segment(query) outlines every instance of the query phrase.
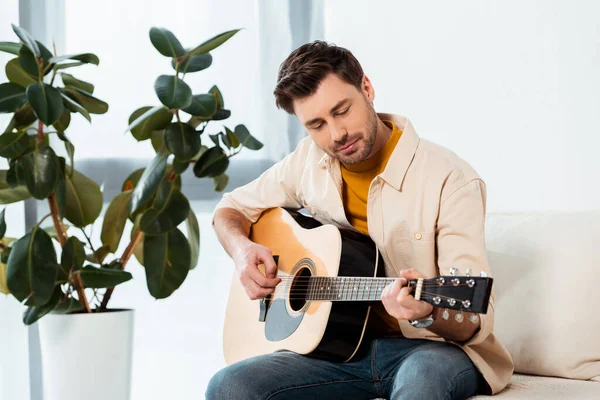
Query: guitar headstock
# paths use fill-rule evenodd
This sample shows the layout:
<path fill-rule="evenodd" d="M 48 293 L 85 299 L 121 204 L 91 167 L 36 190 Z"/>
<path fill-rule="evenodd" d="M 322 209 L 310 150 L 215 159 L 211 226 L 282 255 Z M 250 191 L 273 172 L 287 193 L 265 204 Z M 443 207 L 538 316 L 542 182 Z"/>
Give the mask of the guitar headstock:
<path fill-rule="evenodd" d="M 419 280 L 411 280 L 410 285 L 415 287 L 413 294 L 417 299 L 430 303 L 435 307 L 450 309 L 460 311 L 486 314 L 488 307 L 492 289 L 493 282 L 493 278 L 488 277 L 483 272 L 480 277 L 470 276 L 469 269 L 466 276 L 456 276 L 457 269 L 452 268 L 451 275 Z"/>

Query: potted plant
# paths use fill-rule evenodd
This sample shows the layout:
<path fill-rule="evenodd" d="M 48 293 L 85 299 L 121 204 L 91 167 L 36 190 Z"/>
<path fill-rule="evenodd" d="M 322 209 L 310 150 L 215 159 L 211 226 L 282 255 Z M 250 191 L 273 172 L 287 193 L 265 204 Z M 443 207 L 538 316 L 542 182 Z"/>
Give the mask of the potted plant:
<path fill-rule="evenodd" d="M 44 395 L 46 399 L 78 399 L 84 393 L 102 398 L 129 399 L 134 310 L 114 310 L 107 307 L 115 287 L 133 278 L 125 268 L 133 253 L 145 267 L 147 284 L 150 294 L 157 299 L 166 298 L 179 288 L 198 260 L 200 237 L 197 219 L 181 189 L 181 175 L 192 163 L 195 176 L 214 179 L 214 190 L 221 191 L 226 187 L 229 159 L 245 147 L 256 151 L 263 146 L 241 125 L 210 135 L 211 147 L 202 137 L 209 123 L 226 119 L 232 114 L 224 106 L 223 96 L 215 85 L 208 93 L 194 95 L 183 79 L 186 74 L 208 68 L 212 62 L 211 52 L 239 31 L 224 32 L 192 49 L 184 49 L 175 36 L 166 29 L 151 28 L 149 38 L 156 49 L 170 59 L 174 73 L 158 76 L 154 86 L 160 105 L 139 108 L 131 115 L 128 129 L 138 141 L 150 140 L 157 154 L 146 168 L 134 172 L 123 182 L 123 191 L 110 200 L 102 224 L 101 243 L 95 247 L 86 229 L 100 216 L 104 200 L 99 185 L 74 168 L 74 147 L 65 134 L 73 114 L 80 114 L 91 122 L 91 114 L 104 114 L 109 104 L 93 96 L 94 86 L 65 71 L 86 64 L 99 65 L 99 57 L 90 53 L 56 56 L 23 29 L 12 25 L 21 42 L 0 42 L 0 50 L 16 56 L 5 65 L 9 82 L 0 84 L 0 112 L 13 114 L 8 126 L 0 136 L 0 156 L 8 159 L 9 169 L 0 172 L 0 205 L 31 199 L 48 201 L 50 213 L 21 238 L 6 238 L 5 210 L 0 210 L 0 291 L 10 294 L 27 307 L 23 315 L 24 324 L 39 323 Z M 49 138 L 55 134 L 64 144 L 68 160 L 57 155 Z M 82 365 L 94 361 L 94 373 L 73 375 L 65 372 Z M 116 254 L 126 226 L 130 226 L 129 243 L 121 255 Z M 187 224 L 187 237 L 178 227 Z M 51 219 L 52 226 L 44 226 Z"/>

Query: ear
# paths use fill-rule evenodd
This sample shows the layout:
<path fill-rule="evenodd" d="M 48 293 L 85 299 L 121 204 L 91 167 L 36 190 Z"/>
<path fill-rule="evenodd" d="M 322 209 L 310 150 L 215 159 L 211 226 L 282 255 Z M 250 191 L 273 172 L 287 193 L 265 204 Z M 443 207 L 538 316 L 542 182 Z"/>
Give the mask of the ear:
<path fill-rule="evenodd" d="M 375 98 L 375 92 L 372 84 L 370 80 L 365 73 L 363 76 L 361 86 L 363 93 L 368 100 L 369 102 L 373 103 Z"/>

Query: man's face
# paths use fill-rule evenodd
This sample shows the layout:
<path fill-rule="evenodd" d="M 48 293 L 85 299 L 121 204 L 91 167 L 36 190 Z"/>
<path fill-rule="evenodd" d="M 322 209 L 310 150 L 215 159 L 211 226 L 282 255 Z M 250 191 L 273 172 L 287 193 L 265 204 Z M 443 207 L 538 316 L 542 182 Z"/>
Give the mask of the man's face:
<path fill-rule="evenodd" d="M 355 164 L 368 158 L 370 154 L 377 135 L 377 116 L 372 105 L 374 94 L 370 81 L 364 76 L 361 90 L 339 78 L 336 74 L 331 73 L 323 80 L 315 93 L 308 97 L 294 100 L 294 109 L 295 113 L 317 146 L 331 156 L 337 158 L 342 162 L 348 164 Z"/>

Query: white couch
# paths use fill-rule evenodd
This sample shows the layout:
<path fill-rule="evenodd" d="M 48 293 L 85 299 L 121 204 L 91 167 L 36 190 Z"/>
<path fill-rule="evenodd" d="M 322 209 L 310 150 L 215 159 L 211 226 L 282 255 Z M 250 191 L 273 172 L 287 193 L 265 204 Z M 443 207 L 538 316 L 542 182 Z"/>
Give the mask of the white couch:
<path fill-rule="evenodd" d="M 501 214 L 488 214 L 486 226 L 486 242 L 494 281 L 495 303 L 495 332 L 512 356 L 515 363 L 515 374 L 507 388 L 494 398 L 501 400 L 518 399 L 600 399 L 600 260 L 600 211 L 568 213 L 564 212 Z M 476 396 L 470 400 L 492 398 L 487 396 Z"/>

